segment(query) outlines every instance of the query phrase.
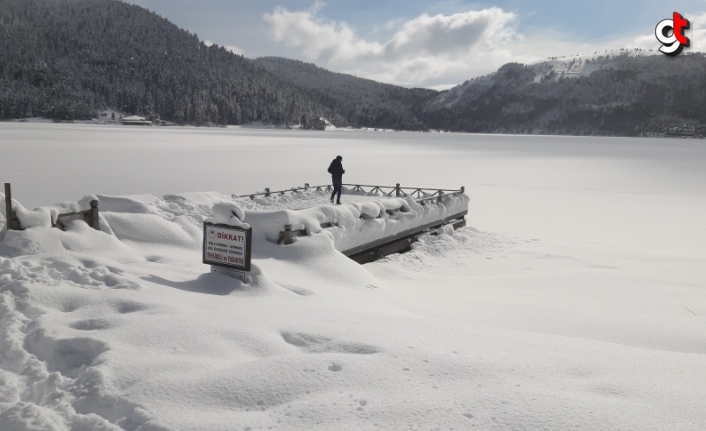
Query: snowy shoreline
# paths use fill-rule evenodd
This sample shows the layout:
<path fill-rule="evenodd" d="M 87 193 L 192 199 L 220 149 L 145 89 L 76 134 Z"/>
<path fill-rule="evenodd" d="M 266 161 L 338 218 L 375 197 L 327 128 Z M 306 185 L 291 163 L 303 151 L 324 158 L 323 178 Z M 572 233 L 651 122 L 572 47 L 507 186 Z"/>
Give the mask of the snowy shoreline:
<path fill-rule="evenodd" d="M 565 134 L 536 130 L 531 133 L 526 134 L 499 132 L 470 132 L 448 131 L 432 129 L 423 131 L 402 130 L 378 128 L 355 127 L 338 127 L 328 124 L 323 132 L 364 132 L 412 134 L 443 134 L 487 136 L 545 137 L 557 137 L 561 138 L 592 137 L 642 139 L 656 138 L 685 139 L 705 139 L 699 136 L 686 136 L 658 134 L 647 134 L 639 136 L 631 136 L 596 134 Z M 247 124 L 235 125 L 208 125 L 176 124 L 154 125 L 160 127 L 180 129 L 216 129 L 252 131 L 289 131 L 320 132 L 312 130 L 302 129 L 300 125 L 288 127 L 279 125 L 265 124 L 260 121 Z M 138 126 L 120 124 L 116 121 L 84 120 L 57 121 L 41 117 L 34 117 L 25 119 L 1 120 L 0 124 L 7 123 L 26 123 L 34 125 L 50 124 L 55 125 L 78 125 L 111 126 L 134 128 Z"/>

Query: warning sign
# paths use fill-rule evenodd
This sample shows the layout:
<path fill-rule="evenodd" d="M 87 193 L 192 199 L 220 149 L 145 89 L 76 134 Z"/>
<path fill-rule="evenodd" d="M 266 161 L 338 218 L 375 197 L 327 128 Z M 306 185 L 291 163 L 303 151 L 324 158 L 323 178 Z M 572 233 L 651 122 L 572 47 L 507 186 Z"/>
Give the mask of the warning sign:
<path fill-rule="evenodd" d="M 225 267 L 243 271 L 250 271 L 251 255 L 252 229 L 248 229 L 220 224 L 204 223 L 203 263 L 212 265 Z"/>

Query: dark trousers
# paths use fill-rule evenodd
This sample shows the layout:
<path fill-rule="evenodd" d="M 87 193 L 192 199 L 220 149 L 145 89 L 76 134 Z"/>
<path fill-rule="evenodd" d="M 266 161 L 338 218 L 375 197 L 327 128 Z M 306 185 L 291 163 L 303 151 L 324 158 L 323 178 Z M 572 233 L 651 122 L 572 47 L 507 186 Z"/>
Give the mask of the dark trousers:
<path fill-rule="evenodd" d="M 330 199 L 333 200 L 335 195 L 337 194 L 337 202 L 340 202 L 341 193 L 342 189 L 342 179 L 333 179 L 333 192 Z"/>

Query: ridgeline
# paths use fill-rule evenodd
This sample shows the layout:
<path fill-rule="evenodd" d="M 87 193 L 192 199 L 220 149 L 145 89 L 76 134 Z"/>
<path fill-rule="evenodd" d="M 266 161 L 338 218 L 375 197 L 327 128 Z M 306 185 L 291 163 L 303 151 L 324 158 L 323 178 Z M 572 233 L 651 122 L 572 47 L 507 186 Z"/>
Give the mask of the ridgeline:
<path fill-rule="evenodd" d="M 322 117 L 339 127 L 370 127 L 403 130 L 442 130 L 466 132 L 636 136 L 675 135 L 706 136 L 706 58 L 703 53 L 684 54 L 674 58 L 634 51 L 567 59 L 554 59 L 530 65 L 506 64 L 493 74 L 473 79 L 444 92 L 400 87 L 333 72 L 300 61 L 266 56 L 252 61 L 216 45 L 207 46 L 197 37 L 144 8 L 115 0 L 0 0 L 0 120 L 40 116 L 60 120 L 86 120 L 96 117 L 98 110 L 108 109 L 181 124 L 208 125 L 242 124 L 256 121 L 285 126 L 300 124 L 305 128 L 323 128 Z"/>
<path fill-rule="evenodd" d="M 602 55 L 558 61 L 554 60 L 530 65 L 512 63 L 504 65 L 495 73 L 468 81 L 438 96 L 425 107 L 424 123 L 430 128 L 469 132 L 500 133 L 634 136 L 685 135 L 706 136 L 706 58 L 703 53 L 683 54 L 677 57 L 668 57 L 661 54 L 650 55 L 637 51 L 626 51 L 615 55 Z"/>
<path fill-rule="evenodd" d="M 232 53 L 217 45 L 207 46 L 198 37 L 141 7 L 111 0 L 0 0 L 0 119 L 41 116 L 58 120 L 91 119 L 99 109 L 110 108 L 122 112 L 183 124 L 208 125 L 242 124 L 254 121 L 283 125 L 304 124 L 310 128 L 318 125 L 314 120 L 323 117 L 340 126 L 422 129 L 422 125 L 411 114 L 410 104 L 416 101 L 413 95 L 436 94 L 430 90 L 413 90 L 323 71 L 316 78 L 329 74 L 348 84 L 357 81 L 358 99 L 350 99 L 344 85 L 339 92 L 326 92 L 315 85 L 298 84 L 266 69 L 254 61 Z"/>

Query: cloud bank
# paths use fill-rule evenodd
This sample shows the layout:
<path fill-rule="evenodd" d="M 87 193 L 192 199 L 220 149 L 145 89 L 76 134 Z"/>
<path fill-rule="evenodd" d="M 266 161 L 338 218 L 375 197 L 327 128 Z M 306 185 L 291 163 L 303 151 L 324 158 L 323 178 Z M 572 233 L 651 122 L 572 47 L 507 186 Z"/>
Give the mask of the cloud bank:
<path fill-rule="evenodd" d="M 434 15 L 424 14 L 409 20 L 396 20 L 387 27 L 398 29 L 385 41 L 367 40 L 356 32 L 355 28 L 345 22 L 328 19 L 321 14 L 323 3 L 316 3 L 312 9 L 293 11 L 281 6 L 264 15 L 274 40 L 298 51 L 300 58 L 331 70 L 394 84 L 444 89 L 476 76 L 489 73 L 509 62 L 529 63 L 555 56 L 589 53 L 622 48 L 658 49 L 658 45 L 651 34 L 599 42 L 585 43 L 574 41 L 566 35 L 549 29 L 523 34 L 517 30 L 518 15 L 496 7 L 467 11 L 448 15 L 440 14 Z M 691 17 L 697 40 L 702 34 L 706 41 L 706 30 L 698 30 L 702 22 L 706 24 L 706 13 Z"/>
<path fill-rule="evenodd" d="M 248 55 L 245 50 L 244 50 L 237 46 L 233 45 L 223 45 L 223 48 L 235 54 L 244 56 L 248 56 Z M 213 46 L 214 42 L 210 40 L 203 40 L 204 44 L 208 46 Z"/>
<path fill-rule="evenodd" d="M 432 16 L 425 14 L 401 24 L 399 30 L 386 42 L 369 41 L 359 36 L 349 24 L 326 19 L 320 15 L 320 4 L 309 10 L 290 11 L 280 6 L 264 16 L 276 41 L 298 49 L 304 58 L 325 67 L 385 82 L 393 82 L 405 85 L 425 84 L 440 78 L 463 73 L 466 77 L 470 73 L 488 70 L 489 53 L 496 55 L 498 50 L 523 39 L 515 30 L 516 15 L 496 7 L 447 15 L 440 14 Z M 505 61 L 493 61 L 499 66 Z"/>

